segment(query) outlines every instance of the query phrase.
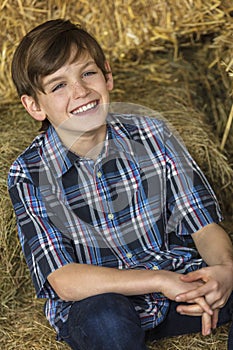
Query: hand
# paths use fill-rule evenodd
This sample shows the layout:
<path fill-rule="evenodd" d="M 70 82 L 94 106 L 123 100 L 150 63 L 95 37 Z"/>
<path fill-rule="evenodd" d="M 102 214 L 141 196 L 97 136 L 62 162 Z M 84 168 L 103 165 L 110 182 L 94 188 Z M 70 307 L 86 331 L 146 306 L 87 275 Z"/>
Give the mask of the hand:
<path fill-rule="evenodd" d="M 218 265 L 210 267 L 204 268 L 180 277 L 183 281 L 191 282 L 201 280 L 205 283 L 196 289 L 189 292 L 178 295 L 175 299 L 177 301 L 186 302 L 190 302 L 194 298 L 198 298 L 203 297 L 210 306 L 213 311 L 213 315 L 212 316 L 206 312 L 203 313 L 203 310 L 201 310 L 200 305 L 179 305 L 177 308 L 177 312 L 188 315 L 202 315 L 202 334 L 206 335 L 210 334 L 211 330 L 216 328 L 218 320 L 219 308 L 223 307 L 228 299 L 232 291 L 232 270 L 231 266 L 225 265 Z"/>
<path fill-rule="evenodd" d="M 193 281 L 188 283 L 185 281 L 183 281 L 181 277 L 182 275 L 176 272 L 164 270 L 160 271 L 161 275 L 161 287 L 160 291 L 169 299 L 171 300 L 175 300 L 176 296 L 185 294 L 195 290 L 203 285 L 203 282 L 199 281 Z"/>
<path fill-rule="evenodd" d="M 200 281 L 205 282 L 194 290 L 188 291 L 180 294 L 174 299 L 178 302 L 188 302 L 194 299 L 201 297 L 205 297 L 206 302 L 211 306 L 212 310 L 218 309 L 224 306 L 230 295 L 232 291 L 233 283 L 233 276 L 232 267 L 228 265 L 217 265 L 203 268 L 199 270 L 192 272 L 186 275 L 182 275 L 180 278 L 182 281 L 192 283 L 195 281 Z"/>
<path fill-rule="evenodd" d="M 186 304 L 182 304 L 177 307 L 177 311 L 181 314 L 192 316 L 202 316 L 202 334 L 205 336 L 211 334 L 211 329 L 215 329 L 217 325 L 219 309 L 212 310 L 210 306 L 206 301 L 204 296 L 200 296 L 192 299 L 183 300 L 187 302 Z M 163 277 L 163 294 L 166 295 L 169 299 L 174 300 L 174 294 L 179 290 L 185 289 L 186 291 L 182 295 L 190 295 L 191 293 L 195 294 L 196 290 L 204 286 L 204 283 L 201 279 L 197 278 L 197 280 L 184 282 L 186 283 L 179 283 L 182 282 L 184 276 L 173 272 L 168 271 L 164 271 L 165 273 Z"/>
<path fill-rule="evenodd" d="M 203 285 L 202 281 L 187 282 L 183 282 L 180 274 L 174 272 L 168 271 L 163 271 L 163 282 L 161 291 L 165 296 L 171 300 L 175 300 L 177 295 L 186 295 L 186 293 L 190 293 Z M 185 301 L 191 305 L 186 305 L 185 312 L 186 310 L 186 314 L 193 315 L 202 315 L 204 311 L 211 316 L 213 315 L 213 311 L 209 305 L 206 301 L 204 297 L 198 297 Z"/>

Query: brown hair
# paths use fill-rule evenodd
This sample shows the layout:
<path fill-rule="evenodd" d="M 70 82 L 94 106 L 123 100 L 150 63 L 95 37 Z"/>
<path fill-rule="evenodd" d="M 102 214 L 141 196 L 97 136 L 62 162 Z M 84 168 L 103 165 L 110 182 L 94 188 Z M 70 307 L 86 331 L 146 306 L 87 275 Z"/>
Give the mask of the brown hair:
<path fill-rule="evenodd" d="M 78 25 L 73 24 L 69 20 L 57 19 L 45 22 L 31 30 L 21 41 L 14 54 L 12 62 L 12 78 L 17 90 L 19 97 L 25 94 L 33 97 L 37 103 L 37 91 L 44 92 L 41 82 L 42 78 L 55 72 L 67 62 L 71 54 L 71 48 L 75 45 L 77 48 L 76 60 L 83 52 L 88 51 L 89 53 L 103 73 L 106 77 L 107 72 L 105 66 L 106 59 L 102 49 L 94 37 Z M 47 119 L 42 126 L 43 131 L 48 127 L 49 123 Z"/>

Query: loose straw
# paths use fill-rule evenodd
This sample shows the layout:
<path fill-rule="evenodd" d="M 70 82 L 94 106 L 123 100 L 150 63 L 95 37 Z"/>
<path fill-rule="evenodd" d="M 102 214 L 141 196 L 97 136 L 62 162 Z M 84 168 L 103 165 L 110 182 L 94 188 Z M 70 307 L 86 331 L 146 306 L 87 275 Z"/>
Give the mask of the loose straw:
<path fill-rule="evenodd" d="M 230 130 L 233 119 L 233 103 L 231 109 L 231 110 L 228 118 L 226 126 L 222 140 L 220 147 L 221 150 L 223 150 L 225 146 Z"/>

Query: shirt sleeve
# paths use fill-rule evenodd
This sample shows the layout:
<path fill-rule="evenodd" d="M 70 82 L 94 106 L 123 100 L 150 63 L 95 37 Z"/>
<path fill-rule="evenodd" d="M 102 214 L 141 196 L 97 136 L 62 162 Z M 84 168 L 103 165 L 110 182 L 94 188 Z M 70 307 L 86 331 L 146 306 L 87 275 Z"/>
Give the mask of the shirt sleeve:
<path fill-rule="evenodd" d="M 57 297 L 55 292 L 47 281 L 48 275 L 55 270 L 67 264 L 75 261 L 75 256 L 71 240 L 68 235 L 63 235 L 59 229 L 59 221 L 62 226 L 62 218 L 51 218 L 51 214 L 48 212 L 42 197 L 38 188 L 26 178 L 22 179 L 12 186 L 11 185 L 12 180 L 9 175 L 9 192 L 17 218 L 17 224 L 20 241 L 31 275 L 36 291 L 38 297 L 43 298 L 52 298 Z M 58 225 L 53 225 L 55 221 Z"/>
<path fill-rule="evenodd" d="M 214 193 L 209 183 L 197 164 L 192 158 L 180 138 L 165 126 L 165 144 L 166 166 L 166 198 L 167 208 L 167 233 L 174 231 L 178 235 L 189 235 L 199 230 L 203 227 L 211 223 L 215 222 L 217 223 L 222 220 L 222 217 L 218 202 Z"/>

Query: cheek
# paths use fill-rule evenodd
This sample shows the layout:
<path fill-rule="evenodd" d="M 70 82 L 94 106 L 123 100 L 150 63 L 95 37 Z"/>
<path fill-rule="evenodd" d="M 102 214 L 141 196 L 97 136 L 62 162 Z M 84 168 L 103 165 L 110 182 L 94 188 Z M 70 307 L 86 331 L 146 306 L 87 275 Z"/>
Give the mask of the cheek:
<path fill-rule="evenodd" d="M 52 99 L 48 105 L 48 110 L 51 112 L 57 111 L 55 112 L 59 113 L 64 113 L 62 112 L 66 111 L 67 103 L 67 99 L 63 96 L 61 94 Z"/>
<path fill-rule="evenodd" d="M 108 90 L 106 85 L 102 86 L 101 92 L 102 98 L 103 98 L 105 102 L 109 102 L 109 90 Z"/>
<path fill-rule="evenodd" d="M 53 101 L 48 104 L 44 107 L 44 110 L 46 114 L 48 119 L 54 126 L 58 126 L 65 118 L 66 112 L 67 114 L 67 109 L 66 105 L 62 99 L 53 99 Z"/>

